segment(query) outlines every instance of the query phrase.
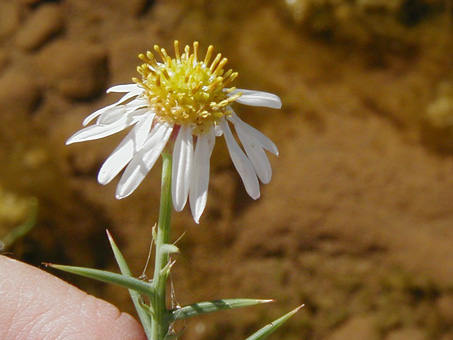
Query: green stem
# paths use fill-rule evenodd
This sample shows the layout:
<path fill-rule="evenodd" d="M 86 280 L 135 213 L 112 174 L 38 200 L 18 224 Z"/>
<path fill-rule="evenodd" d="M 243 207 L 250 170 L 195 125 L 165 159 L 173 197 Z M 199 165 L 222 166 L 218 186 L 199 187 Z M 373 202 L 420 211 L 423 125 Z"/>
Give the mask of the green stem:
<path fill-rule="evenodd" d="M 155 291 L 154 297 L 151 301 L 153 310 L 152 325 L 152 335 L 151 340 L 163 340 L 168 332 L 169 326 L 166 304 L 166 284 L 168 276 L 168 271 L 164 270 L 169 261 L 169 257 L 168 252 L 163 249 L 163 246 L 169 242 L 171 225 L 172 201 L 171 192 L 172 157 L 170 153 L 165 152 L 161 154 L 163 159 L 162 172 L 161 197 L 159 217 L 157 233 L 155 240 L 156 251 L 153 284 Z"/>

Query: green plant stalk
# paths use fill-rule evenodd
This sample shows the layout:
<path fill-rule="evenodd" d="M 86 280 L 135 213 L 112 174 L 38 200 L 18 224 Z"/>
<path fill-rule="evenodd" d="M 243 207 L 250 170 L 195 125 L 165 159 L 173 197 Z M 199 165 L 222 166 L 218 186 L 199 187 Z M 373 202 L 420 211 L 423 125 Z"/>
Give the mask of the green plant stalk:
<path fill-rule="evenodd" d="M 162 247 L 169 242 L 171 226 L 172 200 L 171 194 L 172 166 L 172 154 L 165 152 L 161 154 L 163 159 L 162 170 L 161 196 L 159 218 L 156 237 L 154 241 L 156 246 L 155 255 L 155 263 L 153 280 L 154 296 L 151 300 L 151 304 L 153 309 L 152 322 L 152 333 L 151 340 L 164 340 L 169 328 L 169 323 L 166 305 L 166 284 L 169 272 L 165 269 L 169 261 L 169 253 Z"/>

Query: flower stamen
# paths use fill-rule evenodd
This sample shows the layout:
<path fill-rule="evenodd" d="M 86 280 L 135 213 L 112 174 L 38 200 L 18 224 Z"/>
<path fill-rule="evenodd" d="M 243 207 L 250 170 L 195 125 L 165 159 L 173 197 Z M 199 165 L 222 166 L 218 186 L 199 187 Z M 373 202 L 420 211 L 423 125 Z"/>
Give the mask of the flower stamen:
<path fill-rule="evenodd" d="M 137 68 L 142 79 L 132 79 L 145 90 L 142 96 L 147 99 L 150 109 L 155 112 L 157 118 L 171 124 L 191 126 L 193 134 L 197 136 L 209 132 L 212 127 L 217 124 L 222 117 L 232 115 L 228 108 L 241 94 L 230 95 L 231 91 L 227 86 L 239 75 L 231 70 L 225 72 L 224 68 L 228 61 L 219 52 L 211 63 L 209 63 L 212 56 L 213 46 L 209 46 L 203 61 L 199 60 L 199 42 L 193 42 L 193 54 L 189 45 L 184 46 L 184 52 L 180 54 L 179 41 L 174 41 L 175 56 L 173 60 L 164 49 L 155 44 L 154 49 L 163 62 L 157 62 L 152 52 L 148 51 L 146 55 L 140 53 L 139 58 L 145 63 Z"/>
<path fill-rule="evenodd" d="M 175 57 L 177 61 L 181 61 L 179 47 L 179 41 L 177 40 L 175 40 L 174 43 Z"/>

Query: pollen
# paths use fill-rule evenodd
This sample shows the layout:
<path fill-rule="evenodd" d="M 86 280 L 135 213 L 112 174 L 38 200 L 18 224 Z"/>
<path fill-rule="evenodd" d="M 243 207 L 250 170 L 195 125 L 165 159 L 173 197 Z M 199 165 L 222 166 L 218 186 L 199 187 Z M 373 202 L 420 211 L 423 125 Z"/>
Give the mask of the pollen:
<path fill-rule="evenodd" d="M 229 106 L 242 94 L 238 93 L 230 94 L 237 89 L 229 86 L 239 74 L 231 70 L 225 71 L 224 67 L 228 60 L 219 53 L 212 59 L 214 49 L 212 45 L 208 47 L 205 57 L 200 59 L 198 42 L 193 42 L 193 51 L 187 44 L 181 54 L 178 42 L 174 42 L 175 57 L 171 58 L 164 48 L 154 45 L 155 55 L 149 51 L 145 54 L 140 54 L 139 57 L 144 63 L 137 68 L 142 78 L 133 78 L 134 82 L 144 88 L 144 94 L 149 104 L 150 109 L 155 113 L 157 118 L 171 124 L 192 126 L 192 133 L 197 136 L 208 132 L 222 117 L 232 115 Z M 156 61 L 155 54 L 162 60 Z"/>

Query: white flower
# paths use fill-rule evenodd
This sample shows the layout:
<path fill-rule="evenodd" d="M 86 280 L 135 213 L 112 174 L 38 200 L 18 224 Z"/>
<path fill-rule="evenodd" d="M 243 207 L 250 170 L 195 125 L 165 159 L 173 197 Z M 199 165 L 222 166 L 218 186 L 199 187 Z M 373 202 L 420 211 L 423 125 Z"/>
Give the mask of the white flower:
<path fill-rule="evenodd" d="M 245 105 L 275 108 L 281 108 L 281 102 L 278 96 L 264 92 L 238 89 L 228 86 L 238 74 L 231 71 L 223 72 L 227 59 L 218 54 L 210 64 L 213 47 L 209 46 L 204 60 L 198 60 L 198 42 L 193 43 L 193 53 L 190 53 L 190 47 L 186 46 L 183 54 L 179 53 L 179 43 L 175 41 L 175 59 L 170 58 L 164 49 L 154 45 L 155 51 L 161 56 L 163 63 L 157 62 L 151 52 L 138 56 L 145 62 L 138 69 L 142 79 L 133 79 L 135 83 L 113 86 L 107 92 L 126 93 L 120 100 L 89 115 L 83 122 L 84 128 L 70 137 L 66 144 L 98 139 L 111 135 L 133 126 L 129 133 L 103 164 L 98 175 L 99 183 L 106 185 L 125 168 L 117 187 L 116 198 L 121 199 L 128 196 L 136 189 L 153 166 L 165 148 L 173 154 L 172 176 L 172 198 L 175 211 L 181 211 L 189 198 L 193 219 L 198 223 L 206 205 L 209 179 L 210 160 L 216 137 L 224 136 L 232 160 L 244 184 L 247 193 L 254 199 L 260 198 L 259 180 L 266 184 L 271 180 L 272 170 L 264 149 L 276 155 L 278 151 L 274 143 L 263 134 L 240 119 L 230 106 L 234 101 Z M 243 148 L 237 142 L 230 128 L 230 123 L 233 125 Z M 87 126 L 96 118 L 95 124 Z"/>

